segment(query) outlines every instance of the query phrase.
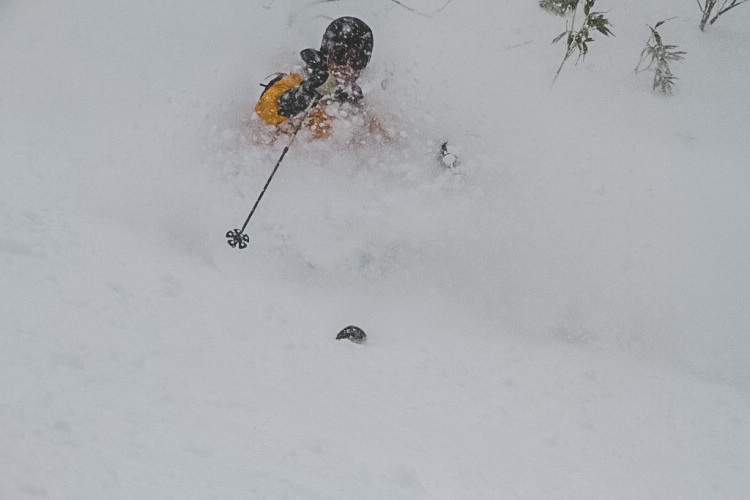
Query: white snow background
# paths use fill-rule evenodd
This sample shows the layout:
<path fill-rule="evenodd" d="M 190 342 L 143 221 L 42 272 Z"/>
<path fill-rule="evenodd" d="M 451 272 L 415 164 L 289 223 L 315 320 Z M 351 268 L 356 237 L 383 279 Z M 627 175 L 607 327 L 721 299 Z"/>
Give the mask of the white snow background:
<path fill-rule="evenodd" d="M 475 0 L 403 1 L 419 14 L 390 1 L 196 0 L 4 0 L 0 7 L 0 499 L 113 500 L 223 499 L 746 499 L 750 493 L 750 70 L 750 6 L 739 6 L 702 33 L 693 0 L 600 0 L 616 37 L 595 35 L 585 62 L 568 61 L 555 85 L 551 84 L 565 47 L 550 41 L 565 28 L 565 20 L 541 10 L 536 1 Z M 250 246 L 242 252 L 227 246 L 225 232 L 241 225 L 284 145 L 254 146 L 252 108 L 269 74 L 298 65 L 298 50 L 316 46 L 332 17 L 356 14 L 374 27 L 375 55 L 360 81 L 373 109 L 402 139 L 383 147 L 295 141 L 248 228 Z M 688 55 L 671 67 L 679 78 L 671 98 L 652 93 L 650 74 L 632 72 L 654 22 L 672 17 L 659 31 Z M 445 138 L 461 150 L 458 171 L 441 170 L 434 155 Z M 369 333 L 363 345 L 334 339 L 350 323 Z"/>

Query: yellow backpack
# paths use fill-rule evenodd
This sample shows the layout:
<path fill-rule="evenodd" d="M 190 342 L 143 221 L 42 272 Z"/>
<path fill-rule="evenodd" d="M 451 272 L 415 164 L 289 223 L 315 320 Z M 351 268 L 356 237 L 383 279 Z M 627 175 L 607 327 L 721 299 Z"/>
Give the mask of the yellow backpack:
<path fill-rule="evenodd" d="M 278 101 L 281 95 L 287 91 L 302 84 L 302 79 L 300 75 L 296 73 L 290 73 L 288 74 L 280 74 L 266 85 L 255 107 L 256 114 L 265 122 L 271 125 L 279 125 L 288 119 L 278 114 Z"/>

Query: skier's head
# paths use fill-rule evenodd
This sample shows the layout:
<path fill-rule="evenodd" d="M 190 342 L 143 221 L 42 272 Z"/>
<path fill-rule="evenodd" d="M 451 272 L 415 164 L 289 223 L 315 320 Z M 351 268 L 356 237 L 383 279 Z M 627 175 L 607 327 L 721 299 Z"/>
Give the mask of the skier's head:
<path fill-rule="evenodd" d="M 369 26 L 360 19 L 353 17 L 341 17 L 330 23 L 326 30 L 321 43 L 320 51 L 324 59 L 331 65 L 338 67 L 347 67 L 358 73 L 367 66 L 371 57 L 373 46 L 373 33 Z"/>

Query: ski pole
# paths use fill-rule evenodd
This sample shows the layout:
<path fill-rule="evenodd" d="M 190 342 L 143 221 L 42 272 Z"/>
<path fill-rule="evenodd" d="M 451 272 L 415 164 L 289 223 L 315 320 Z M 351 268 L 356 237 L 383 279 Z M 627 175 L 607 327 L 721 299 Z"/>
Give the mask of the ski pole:
<path fill-rule="evenodd" d="M 310 103 L 301 119 L 296 125 L 290 140 L 283 150 L 272 171 L 241 228 L 237 228 L 230 230 L 226 233 L 227 242 L 232 248 L 245 249 L 249 241 L 249 236 L 244 232 L 266 191 L 277 171 L 280 165 L 295 139 L 310 110 L 317 104 L 317 98 Z"/>

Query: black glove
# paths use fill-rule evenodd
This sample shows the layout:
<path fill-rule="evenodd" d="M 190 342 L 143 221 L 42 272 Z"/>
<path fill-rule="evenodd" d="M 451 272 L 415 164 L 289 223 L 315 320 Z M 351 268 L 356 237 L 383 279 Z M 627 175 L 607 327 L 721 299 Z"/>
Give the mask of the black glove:
<path fill-rule="evenodd" d="M 300 56 L 306 65 L 310 73 L 313 74 L 319 72 L 327 72 L 327 66 L 320 52 L 316 50 L 307 48 L 301 51 Z"/>
<path fill-rule="evenodd" d="M 335 78 L 332 77 L 327 70 L 327 66 L 321 57 L 320 52 L 313 49 L 305 49 L 300 54 L 308 69 L 310 76 L 298 87 L 289 90 L 280 96 L 279 101 L 278 111 L 281 116 L 290 117 L 298 114 L 306 110 L 312 102 L 330 93 L 336 86 Z"/>
<path fill-rule="evenodd" d="M 319 99 L 319 96 L 314 89 L 307 88 L 304 83 L 300 86 L 289 90 L 285 92 L 279 97 L 278 104 L 278 114 L 288 118 L 296 115 L 306 110 L 315 99 Z"/>
<path fill-rule="evenodd" d="M 304 49 L 299 55 L 306 65 L 309 76 L 302 84 L 307 92 L 315 91 L 321 96 L 325 95 L 331 92 L 336 85 L 335 79 L 332 79 L 329 74 L 327 65 L 319 51 L 312 49 Z"/>

